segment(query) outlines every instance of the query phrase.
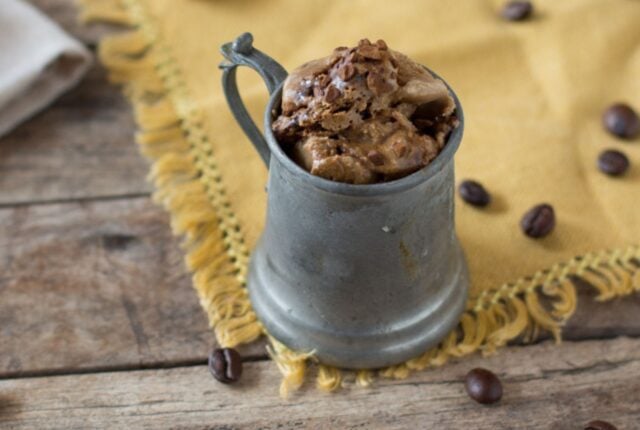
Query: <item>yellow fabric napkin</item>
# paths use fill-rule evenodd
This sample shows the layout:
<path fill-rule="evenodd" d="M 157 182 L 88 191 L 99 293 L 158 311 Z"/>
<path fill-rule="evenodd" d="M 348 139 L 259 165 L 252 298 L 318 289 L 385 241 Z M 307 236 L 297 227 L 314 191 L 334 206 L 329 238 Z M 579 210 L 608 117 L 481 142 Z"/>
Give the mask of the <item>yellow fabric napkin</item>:
<path fill-rule="evenodd" d="M 472 295 L 460 329 L 445 339 L 440 347 L 408 363 L 381 372 L 386 376 L 405 377 L 409 371 L 443 363 L 447 358 L 480 350 L 488 352 L 520 335 L 534 336 L 540 328 L 556 333 L 575 308 L 575 290 L 571 281 L 578 276 L 597 287 L 603 299 L 640 290 L 640 141 L 622 142 L 603 131 L 599 116 L 614 101 L 626 101 L 640 110 L 640 2 L 629 0 L 537 0 L 533 19 L 517 23 L 500 20 L 501 1 L 374 0 L 272 1 L 200 0 L 83 0 L 85 18 L 106 20 L 132 25 L 136 31 L 103 41 L 101 54 L 115 81 L 127 84 L 142 131 L 138 138 L 144 153 L 155 160 L 153 171 L 160 201 L 171 211 L 175 232 L 186 235 L 187 263 L 194 273 L 194 282 L 222 345 L 231 346 L 253 340 L 263 332 L 251 309 L 243 286 L 248 254 L 261 233 L 265 215 L 267 170 L 227 108 L 220 86 L 219 46 L 246 31 L 254 33 L 255 45 L 289 69 L 329 53 L 335 46 L 356 44 L 360 38 L 384 39 L 389 46 L 432 68 L 454 88 L 466 112 L 465 136 L 455 161 L 458 178 L 475 178 L 490 190 L 495 201 L 482 211 L 457 200 L 456 225 L 471 271 Z M 529 239 L 520 232 L 519 220 L 528 208 L 546 201 L 556 209 L 557 225 L 551 236 L 537 240 Z M 272 353 L 285 375 L 284 391 L 300 384 L 307 355 L 291 351 L 274 340 Z M 260 124 L 267 97 L 265 86 L 254 72 L 242 69 L 238 77 L 246 105 Z M 598 152 L 608 148 L 623 150 L 630 158 L 632 167 L 624 177 L 612 179 L 596 170 Z M 335 369 L 320 367 L 319 385 L 331 389 L 339 385 L 340 375 Z M 358 381 L 366 383 L 371 373 L 361 371 Z M 552 299 L 546 306 L 542 295 Z"/>

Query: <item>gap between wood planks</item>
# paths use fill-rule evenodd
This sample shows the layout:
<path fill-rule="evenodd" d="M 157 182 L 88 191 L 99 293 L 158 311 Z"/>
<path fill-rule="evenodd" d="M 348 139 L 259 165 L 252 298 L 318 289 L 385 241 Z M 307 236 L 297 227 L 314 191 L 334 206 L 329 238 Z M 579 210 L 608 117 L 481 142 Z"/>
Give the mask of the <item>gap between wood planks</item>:
<path fill-rule="evenodd" d="M 7 380 L 61 376 L 123 372 L 146 370 L 156 370 L 182 368 L 205 366 L 208 364 L 208 358 L 204 358 L 173 362 L 169 361 L 165 362 L 149 363 L 138 365 L 122 364 L 124 365 L 104 366 L 90 367 L 78 369 L 48 369 L 33 371 L 27 371 L 14 374 L 8 374 L 0 377 L 0 381 Z M 264 361 L 270 360 L 266 353 L 262 356 L 251 355 L 243 357 L 243 362 L 248 363 Z"/>
<path fill-rule="evenodd" d="M 127 200 L 145 198 L 150 198 L 152 193 L 146 192 L 141 192 L 139 193 L 135 193 L 115 195 L 91 196 L 71 198 L 61 198 L 40 200 L 24 202 L 8 203 L 0 203 L 0 210 L 5 209 L 10 209 L 29 206 L 40 206 L 44 205 L 67 204 L 94 202 L 104 202 L 120 200 Z"/>
<path fill-rule="evenodd" d="M 244 377 L 235 385 L 219 384 L 208 376 L 205 366 L 108 374 L 14 380 L 0 382 L 0 422 L 16 428 L 84 428 L 88 427 L 129 428 L 239 428 L 287 429 L 300 428 L 358 428 L 377 429 L 437 428 L 456 429 L 483 428 L 563 429 L 581 428 L 593 419 L 606 419 L 622 429 L 636 429 L 640 414 L 637 404 L 638 379 L 633 377 L 640 369 L 640 342 L 636 339 L 620 338 L 611 341 L 569 342 L 565 350 L 547 342 L 539 345 L 515 347 L 506 352 L 485 358 L 478 355 L 454 361 L 440 368 L 417 373 L 407 380 L 380 380 L 367 389 L 354 386 L 353 379 L 347 381 L 339 395 L 329 396 L 316 390 L 312 380 L 302 386 L 301 392 L 284 401 L 276 395 L 280 376 L 278 370 L 269 363 L 259 362 L 246 367 Z M 463 378 L 466 372 L 477 365 L 491 368 L 501 377 L 505 388 L 503 398 L 497 405 L 481 406 L 471 401 L 464 392 Z"/>
<path fill-rule="evenodd" d="M 145 370 L 157 370 L 183 368 L 203 366 L 207 365 L 208 357 L 204 357 L 196 359 L 177 361 L 163 361 L 138 364 L 134 365 L 130 364 L 126 364 L 110 366 L 100 366 L 75 369 L 47 369 L 32 371 L 21 371 L 14 374 L 8 373 L 0 377 L 0 381 L 7 380 L 29 378 L 37 378 L 57 376 L 65 376 L 120 372 L 125 372 Z M 562 340 L 574 345 L 583 342 L 614 340 L 619 338 L 638 339 L 640 335 L 602 335 L 604 336 L 578 337 L 575 338 L 567 337 Z M 505 348 L 498 350 L 497 354 L 500 354 L 509 349 L 527 347 L 540 345 L 551 340 L 550 336 L 542 336 L 538 339 L 529 343 L 517 343 L 511 344 Z M 266 351 L 263 355 L 258 355 L 252 354 L 243 356 L 243 362 L 248 363 L 261 362 L 271 360 Z M 464 362 L 465 357 L 456 360 Z M 262 338 L 259 342 L 266 345 Z M 479 354 L 475 354 L 471 356 L 479 356 Z M 562 344 L 556 347 L 561 348 Z"/>

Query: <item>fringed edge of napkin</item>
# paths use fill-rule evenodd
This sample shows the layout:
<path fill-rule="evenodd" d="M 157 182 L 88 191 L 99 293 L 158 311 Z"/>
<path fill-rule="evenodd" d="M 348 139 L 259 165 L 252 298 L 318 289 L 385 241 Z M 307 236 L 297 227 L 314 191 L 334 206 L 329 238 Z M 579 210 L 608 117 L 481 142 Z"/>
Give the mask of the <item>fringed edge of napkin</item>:
<path fill-rule="evenodd" d="M 264 334 L 269 340 L 268 352 L 284 376 L 279 393 L 284 397 L 304 384 L 308 365 L 315 360 L 312 352 L 295 352 L 268 335 L 253 312 L 245 286 L 249 255 L 238 221 L 226 196 L 223 178 L 217 168 L 207 136 L 202 127 L 202 112 L 191 102 L 180 70 L 139 0 L 79 0 L 84 21 L 101 21 L 125 25 L 132 28 L 131 32 L 104 38 L 99 47 L 100 60 L 109 68 L 111 81 L 122 85 L 133 106 L 140 130 L 136 138 L 142 153 L 153 162 L 150 177 L 156 188 L 153 198 L 170 212 L 172 232 L 184 237 L 183 245 L 186 252 L 186 264 L 193 274 L 193 282 L 218 342 L 224 348 L 252 342 Z M 514 339 L 529 343 L 542 332 L 551 333 L 557 342 L 561 342 L 561 328 L 575 311 L 577 286 L 591 286 L 598 291 L 597 301 L 605 301 L 640 290 L 640 246 L 634 245 L 624 249 L 590 253 L 503 285 L 470 298 L 459 325 L 436 347 L 405 363 L 379 370 L 349 371 L 358 385 L 368 386 L 378 377 L 404 379 L 413 371 L 442 365 L 452 357 L 460 357 L 479 352 L 487 356 Z M 342 386 L 344 371 L 319 364 L 315 382 L 320 389 L 332 392 Z"/>

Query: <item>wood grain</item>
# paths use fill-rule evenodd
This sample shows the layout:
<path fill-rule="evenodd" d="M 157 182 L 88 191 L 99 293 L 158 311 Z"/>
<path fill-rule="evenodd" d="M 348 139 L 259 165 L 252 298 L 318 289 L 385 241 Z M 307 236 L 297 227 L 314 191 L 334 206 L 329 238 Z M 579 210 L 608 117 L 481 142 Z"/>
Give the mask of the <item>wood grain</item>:
<path fill-rule="evenodd" d="M 589 421 L 597 418 L 610 421 L 622 429 L 635 429 L 640 421 L 640 409 L 637 402 L 640 385 L 640 340 L 622 338 L 611 341 L 585 341 L 557 347 L 548 343 L 526 347 L 514 347 L 488 359 L 471 358 L 431 371 L 419 373 L 405 381 L 382 381 L 367 389 L 348 384 L 339 394 L 327 395 L 309 387 L 285 401 L 277 397 L 278 371 L 270 362 L 246 363 L 242 382 L 237 386 L 224 386 L 214 381 L 208 374 L 205 365 L 170 369 L 0 381 L 0 423 L 10 428 L 129 428 L 236 429 L 249 428 L 274 429 L 329 428 L 404 429 L 423 428 L 446 429 L 580 429 Z M 466 372 L 476 365 L 493 369 L 504 381 L 504 397 L 500 403 L 489 407 L 476 404 L 466 396 L 462 381 Z"/>
<path fill-rule="evenodd" d="M 563 334 L 564 339 L 571 340 L 600 339 L 613 338 L 620 336 L 640 337 L 640 298 L 640 293 L 618 298 L 608 302 L 597 302 L 595 290 L 584 286 L 578 286 L 578 306 L 576 312 L 564 327 Z"/>
<path fill-rule="evenodd" d="M 0 205 L 68 199 L 92 198 L 109 196 L 149 194 L 151 187 L 145 180 L 148 169 L 147 163 L 139 154 L 133 139 L 135 127 L 130 108 L 118 89 L 107 83 L 104 69 L 96 64 L 79 86 L 61 98 L 50 108 L 20 126 L 10 134 L 0 139 Z"/>
<path fill-rule="evenodd" d="M 25 206 L 0 210 L 0 346 L 0 377 L 46 372 L 79 371 L 85 369 L 132 368 L 173 365 L 177 363 L 204 362 L 214 339 L 183 263 L 183 255 L 169 229 L 167 215 L 146 198 L 126 200 Z M 265 356 L 263 346 L 257 345 L 244 354 Z"/>

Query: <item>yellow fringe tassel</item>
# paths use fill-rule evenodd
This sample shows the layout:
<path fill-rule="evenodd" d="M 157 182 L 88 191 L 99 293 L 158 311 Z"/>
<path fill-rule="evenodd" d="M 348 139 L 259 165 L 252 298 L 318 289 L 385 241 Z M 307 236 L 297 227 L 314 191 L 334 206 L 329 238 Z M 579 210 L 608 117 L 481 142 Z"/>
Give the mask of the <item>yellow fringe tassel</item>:
<path fill-rule="evenodd" d="M 307 360 L 313 357 L 313 351 L 306 353 L 297 353 L 292 351 L 274 338 L 269 337 L 270 346 L 267 348 L 270 356 L 277 365 L 283 377 L 280 387 L 280 397 L 287 398 L 291 391 L 298 390 L 304 382 L 307 364 Z"/>
<path fill-rule="evenodd" d="M 334 391 L 340 387 L 342 383 L 342 376 L 341 372 L 337 369 L 333 367 L 322 365 L 320 365 L 316 381 L 316 384 L 319 389 L 326 392 L 330 392 Z"/>
<path fill-rule="evenodd" d="M 356 372 L 356 382 L 359 386 L 364 387 L 370 387 L 373 382 L 373 378 L 374 376 L 372 371 L 368 370 L 364 369 L 366 370 L 361 370 Z"/>
<path fill-rule="evenodd" d="M 156 187 L 154 199 L 165 206 L 172 216 L 171 224 L 175 233 L 183 236 L 187 267 L 193 272 L 193 282 L 220 345 L 230 347 L 253 341 L 266 333 L 253 311 L 245 288 L 248 253 L 238 221 L 226 197 L 224 184 L 211 153 L 211 146 L 201 125 L 202 113 L 190 103 L 180 71 L 138 0 L 81 0 L 84 21 L 106 21 L 136 27 L 132 32 L 108 38 L 100 44 L 100 58 L 109 69 L 112 80 L 125 85 L 125 92 L 131 100 L 141 131 L 135 136 L 142 152 L 153 161 L 150 177 Z M 452 357 L 461 357 L 474 353 L 490 354 L 514 340 L 533 341 L 541 332 L 548 332 L 560 343 L 562 326 L 575 311 L 577 303 L 576 287 L 591 286 L 598 294 L 596 300 L 605 301 L 640 291 L 640 246 L 632 246 L 626 249 L 587 254 L 515 282 L 471 297 L 458 326 L 434 348 L 408 362 L 375 371 L 362 370 L 355 373 L 356 385 L 370 386 L 376 373 L 380 377 L 402 379 L 416 371 L 445 364 Z M 268 352 L 283 376 L 279 394 L 285 397 L 302 386 L 309 361 L 315 361 L 313 351 L 302 353 L 293 351 L 269 336 Z M 316 386 L 325 391 L 333 391 L 343 386 L 343 373 L 335 367 L 319 365 Z"/>

